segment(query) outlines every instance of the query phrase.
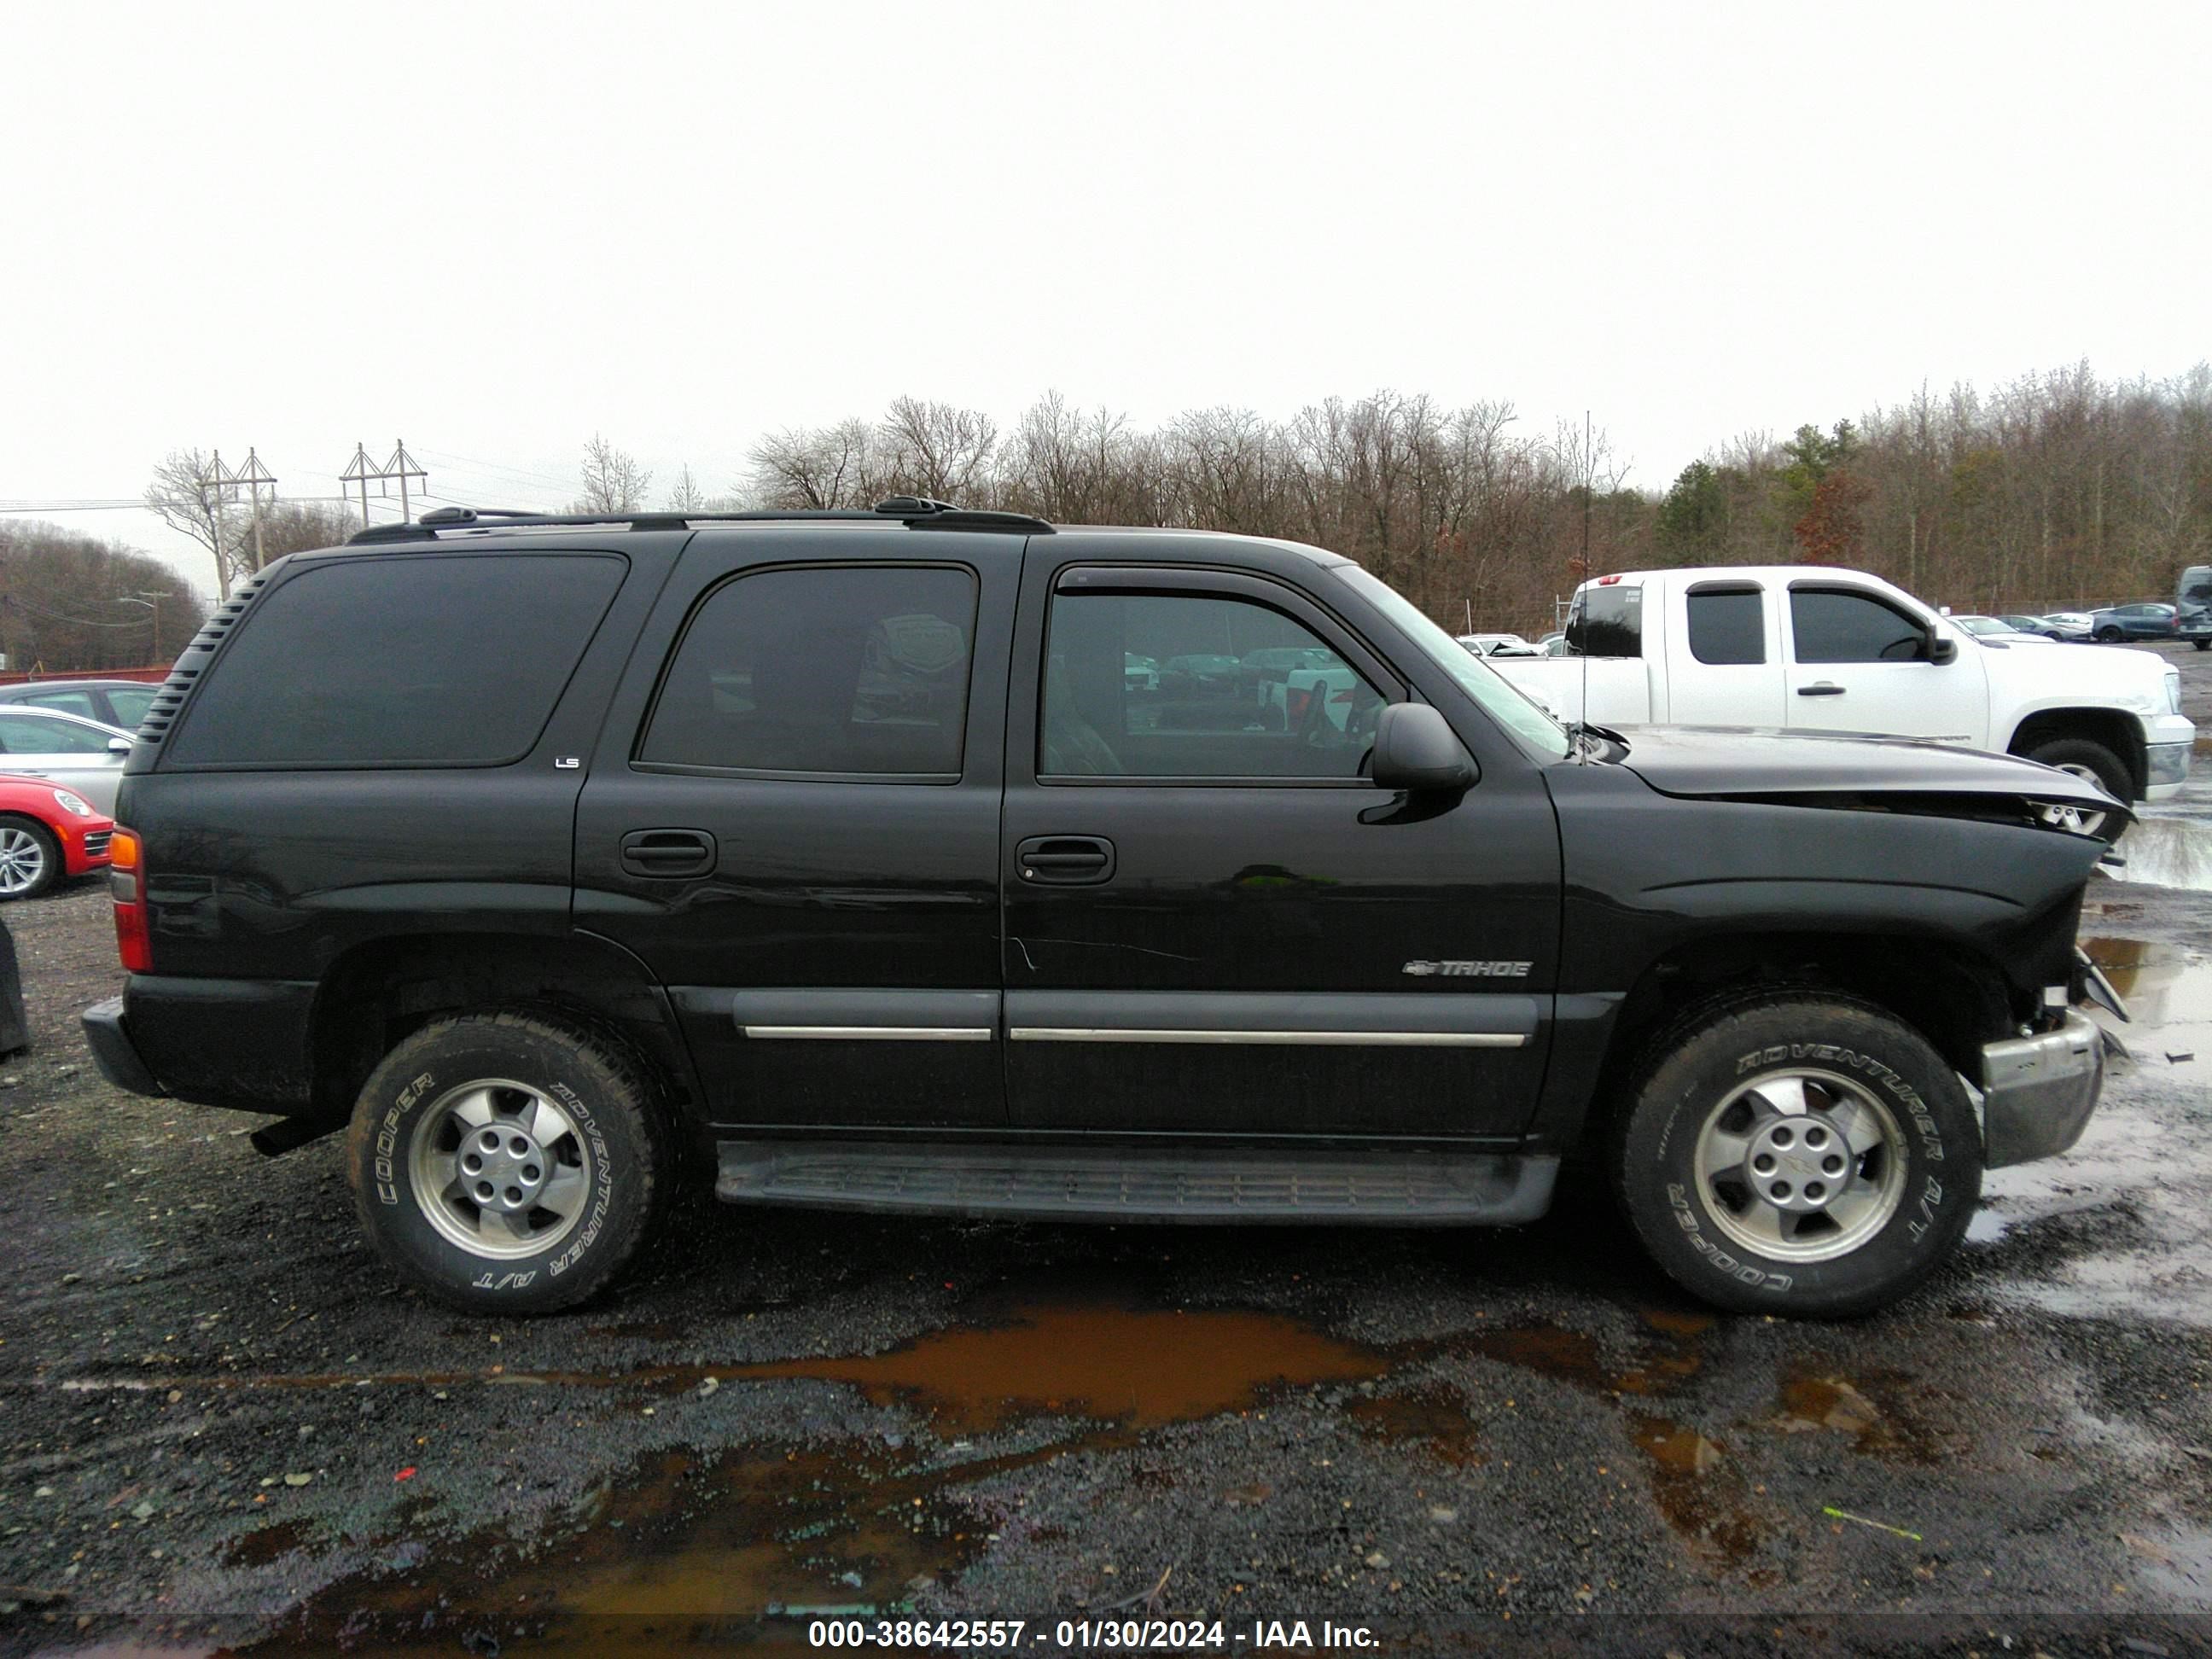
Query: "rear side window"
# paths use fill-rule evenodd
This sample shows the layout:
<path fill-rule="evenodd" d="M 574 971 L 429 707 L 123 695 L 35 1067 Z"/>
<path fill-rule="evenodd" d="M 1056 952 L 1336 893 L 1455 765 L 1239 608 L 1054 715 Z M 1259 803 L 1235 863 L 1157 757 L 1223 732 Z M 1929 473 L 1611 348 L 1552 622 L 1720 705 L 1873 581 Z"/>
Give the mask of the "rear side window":
<path fill-rule="evenodd" d="M 94 708 L 90 694 L 82 691 L 68 691 L 35 695 L 23 698 L 22 702 L 37 706 L 55 708 L 87 718 L 98 719 L 100 711 Z"/>
<path fill-rule="evenodd" d="M 1917 661 L 1925 654 L 1925 636 L 1919 623 L 1869 594 L 1837 590 L 1796 589 L 1790 594 L 1795 656 L 1800 665 Z"/>
<path fill-rule="evenodd" d="M 65 720 L 46 719 L 19 713 L 0 712 L 0 750 L 17 755 L 61 753 L 94 754 L 104 753 L 111 737 L 105 730 Z"/>
<path fill-rule="evenodd" d="M 134 727 L 143 721 L 156 694 L 155 687 L 149 686 L 143 689 L 111 688 L 107 693 L 108 701 L 116 716 L 116 724 Z"/>
<path fill-rule="evenodd" d="M 1692 656 L 1700 663 L 1715 665 L 1759 665 L 1766 661 L 1762 593 L 1756 588 L 1724 589 L 1695 587 L 1687 596 L 1688 638 Z"/>
<path fill-rule="evenodd" d="M 694 616 L 669 666 L 637 758 L 642 763 L 775 772 L 953 779 L 960 773 L 977 592 L 973 574 L 958 568 L 850 566 L 772 568 L 739 576 L 714 591 Z"/>
<path fill-rule="evenodd" d="M 173 765 L 355 768 L 510 763 L 529 752 L 623 579 L 627 561 L 607 555 L 409 556 L 346 559 L 308 569 L 261 599 L 193 701 L 169 749 Z"/>
<path fill-rule="evenodd" d="M 1641 656 L 1641 586 L 1617 586 L 1585 587 L 1576 601 L 1565 632 L 1570 647 L 1585 655 L 1603 658 L 1637 658 Z"/>

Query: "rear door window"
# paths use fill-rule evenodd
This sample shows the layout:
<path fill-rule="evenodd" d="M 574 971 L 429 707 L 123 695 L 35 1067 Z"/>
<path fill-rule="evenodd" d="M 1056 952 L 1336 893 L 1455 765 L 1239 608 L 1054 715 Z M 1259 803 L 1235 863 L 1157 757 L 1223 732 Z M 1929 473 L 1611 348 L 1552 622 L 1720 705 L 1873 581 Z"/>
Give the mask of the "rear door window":
<path fill-rule="evenodd" d="M 352 556 L 310 568 L 267 594 L 253 607 L 191 702 L 170 746 L 171 766 L 347 768 L 495 765 L 527 755 L 623 580 L 628 562 L 612 554 Z"/>
<path fill-rule="evenodd" d="M 116 717 L 115 723 L 126 727 L 134 727 L 143 721 L 156 692 L 155 688 L 149 686 L 139 689 L 111 688 L 106 695 Z"/>
<path fill-rule="evenodd" d="M 1698 587 L 1692 589 L 1687 596 L 1688 638 L 1692 655 L 1701 664 L 1717 665 L 1762 665 L 1766 659 L 1762 592 L 1753 587 L 1729 588 Z"/>
<path fill-rule="evenodd" d="M 767 568 L 740 575 L 712 592 L 689 623 L 665 674 L 636 758 L 641 764 L 776 773 L 956 781 L 960 775 L 977 595 L 976 578 L 966 568 L 844 566 Z"/>

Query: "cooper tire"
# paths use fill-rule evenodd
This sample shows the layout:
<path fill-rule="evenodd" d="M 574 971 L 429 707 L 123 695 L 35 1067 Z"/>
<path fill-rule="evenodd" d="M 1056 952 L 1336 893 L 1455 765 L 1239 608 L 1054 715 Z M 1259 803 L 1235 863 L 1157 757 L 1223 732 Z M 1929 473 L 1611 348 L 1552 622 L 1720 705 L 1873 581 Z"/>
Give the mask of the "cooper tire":
<path fill-rule="evenodd" d="M 1634 1229 L 1656 1264 L 1690 1293 L 1726 1310 L 1826 1317 L 1860 1316 L 1902 1297 L 1942 1263 L 1962 1236 L 1978 1203 L 1982 1169 L 1980 1135 L 1970 1101 L 1953 1071 L 1919 1034 L 1875 1006 L 1837 994 L 1761 994 L 1705 1007 L 1662 1034 L 1649 1053 L 1614 1145 L 1614 1185 Z M 1805 1207 L 1792 1213 L 1749 1188 L 1764 1182 Z"/>
<path fill-rule="evenodd" d="M 575 1305 L 605 1287 L 624 1267 L 646 1234 L 668 1185 L 672 1146 L 647 1073 L 617 1045 L 559 1020 L 509 1011 L 443 1018 L 404 1039 L 376 1067 L 360 1092 L 348 1133 L 348 1169 L 363 1231 L 385 1261 L 416 1287 L 448 1305 L 475 1313 L 536 1314 Z"/>
<path fill-rule="evenodd" d="M 63 878 L 64 866 L 61 846 L 51 830 L 33 818 L 18 814 L 0 814 L 0 869 L 5 869 L 8 882 L 20 881 L 20 885 L 0 884 L 0 900 L 34 898 L 52 891 Z"/>

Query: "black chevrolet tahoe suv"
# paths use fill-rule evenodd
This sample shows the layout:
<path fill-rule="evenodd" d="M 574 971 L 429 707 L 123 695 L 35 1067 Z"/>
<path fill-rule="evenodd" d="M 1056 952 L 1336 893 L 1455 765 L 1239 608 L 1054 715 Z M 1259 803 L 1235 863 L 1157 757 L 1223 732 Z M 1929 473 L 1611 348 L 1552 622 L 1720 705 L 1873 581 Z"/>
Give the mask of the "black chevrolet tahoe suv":
<path fill-rule="evenodd" d="M 1104 1220 L 1516 1224 L 1541 1216 L 1570 1154 L 1605 1168 L 1651 1256 L 1688 1291 L 1729 1310 L 1850 1315 L 1912 1287 L 1961 1237 L 1985 1168 L 2062 1152 L 2080 1135 L 2104 1079 L 2100 1031 L 2075 1004 L 2110 994 L 2074 947 L 2083 885 L 2106 845 L 2065 828 L 2093 805 L 2116 835 L 2126 811 L 2081 779 L 2031 763 L 1903 741 L 1559 726 L 1373 574 L 1319 549 L 1226 534 L 1066 526 L 899 497 L 873 512 L 576 518 L 447 510 L 274 562 L 216 611 L 152 706 L 122 781 L 112 882 L 126 989 L 83 1015 L 102 1072 L 124 1089 L 279 1116 L 254 1139 L 272 1154 L 343 1127 L 361 1222 L 410 1282 L 463 1308 L 532 1312 L 576 1304 L 615 1276 L 684 1178 L 736 1203 Z"/>

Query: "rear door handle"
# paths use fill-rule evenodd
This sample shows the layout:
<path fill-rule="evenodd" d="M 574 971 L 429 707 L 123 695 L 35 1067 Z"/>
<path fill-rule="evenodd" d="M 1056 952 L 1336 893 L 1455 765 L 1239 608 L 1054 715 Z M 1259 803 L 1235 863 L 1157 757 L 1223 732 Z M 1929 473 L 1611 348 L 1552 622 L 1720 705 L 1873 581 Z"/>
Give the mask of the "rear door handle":
<path fill-rule="evenodd" d="M 716 840 L 706 832 L 687 829 L 655 829 L 626 833 L 620 844 L 622 866 L 627 873 L 650 878 L 670 878 L 705 874 L 714 868 L 716 859 Z"/>
<path fill-rule="evenodd" d="M 1821 682 L 1797 687 L 1797 695 L 1803 696 L 1820 696 L 1841 695 L 1844 694 L 1846 688 L 1831 682 Z"/>
<path fill-rule="evenodd" d="M 1111 877 L 1116 862 L 1112 842 L 1105 838 L 1083 836 L 1046 836 L 1024 839 L 1017 847 L 1017 862 L 1021 878 L 1026 882 L 1056 884 L 1095 884 Z"/>

